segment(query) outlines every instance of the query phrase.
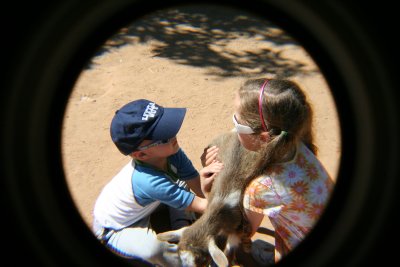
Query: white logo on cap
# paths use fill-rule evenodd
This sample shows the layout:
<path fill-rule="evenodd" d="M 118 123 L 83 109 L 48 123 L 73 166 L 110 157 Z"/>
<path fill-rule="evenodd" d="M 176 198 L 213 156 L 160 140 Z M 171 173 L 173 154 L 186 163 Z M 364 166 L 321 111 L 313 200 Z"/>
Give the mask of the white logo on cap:
<path fill-rule="evenodd" d="M 142 120 L 146 120 L 146 122 L 149 118 L 149 117 L 153 118 L 155 115 L 158 109 L 159 108 L 155 105 L 156 104 L 152 102 L 148 104 L 144 113 L 143 112 Z"/>

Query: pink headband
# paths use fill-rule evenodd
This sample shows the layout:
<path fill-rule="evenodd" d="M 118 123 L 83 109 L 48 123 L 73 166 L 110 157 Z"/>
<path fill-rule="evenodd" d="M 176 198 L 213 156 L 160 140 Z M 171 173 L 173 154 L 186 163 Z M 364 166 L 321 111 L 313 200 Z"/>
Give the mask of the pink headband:
<path fill-rule="evenodd" d="M 266 126 L 263 115 L 262 108 L 262 103 L 264 92 L 264 90 L 266 86 L 269 81 L 267 78 L 263 84 L 260 89 L 259 100 L 259 112 L 260 118 L 263 128 L 264 131 L 268 131 L 268 128 Z"/>

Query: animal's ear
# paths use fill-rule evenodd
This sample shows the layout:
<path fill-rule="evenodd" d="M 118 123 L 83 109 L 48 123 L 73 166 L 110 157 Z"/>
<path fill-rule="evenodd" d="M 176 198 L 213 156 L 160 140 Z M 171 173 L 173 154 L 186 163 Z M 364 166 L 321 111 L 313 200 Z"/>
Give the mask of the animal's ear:
<path fill-rule="evenodd" d="M 169 231 L 157 234 L 157 238 L 161 241 L 175 242 L 179 242 L 180 239 L 183 233 L 186 229 L 188 227 L 184 227 L 177 230 L 171 231 Z"/>
<path fill-rule="evenodd" d="M 217 265 L 219 267 L 228 267 L 228 260 L 226 256 L 223 252 L 216 244 L 214 238 L 210 238 L 208 245 L 209 252 L 212 258 Z"/>

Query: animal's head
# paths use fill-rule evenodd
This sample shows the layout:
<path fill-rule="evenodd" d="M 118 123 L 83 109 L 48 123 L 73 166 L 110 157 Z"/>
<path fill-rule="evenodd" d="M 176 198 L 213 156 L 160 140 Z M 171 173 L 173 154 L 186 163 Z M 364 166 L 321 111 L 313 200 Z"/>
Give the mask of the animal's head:
<path fill-rule="evenodd" d="M 218 247 L 217 243 L 221 243 L 225 244 L 226 239 L 224 240 L 217 240 L 213 237 L 204 235 L 200 236 L 194 234 L 189 227 L 185 227 L 178 230 L 166 232 L 158 234 L 158 239 L 162 241 L 174 242 L 178 242 L 178 253 L 183 267 L 201 267 L 208 266 L 212 259 L 218 267 L 228 267 L 228 260 L 226 256 L 222 250 Z"/>

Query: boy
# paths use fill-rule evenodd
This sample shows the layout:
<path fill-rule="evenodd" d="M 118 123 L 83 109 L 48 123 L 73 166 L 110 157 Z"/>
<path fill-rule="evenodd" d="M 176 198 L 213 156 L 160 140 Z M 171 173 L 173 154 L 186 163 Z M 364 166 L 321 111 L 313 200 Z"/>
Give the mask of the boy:
<path fill-rule="evenodd" d="M 94 224 L 93 229 L 97 237 L 111 249 L 128 258 L 138 259 L 163 266 L 177 266 L 179 262 L 173 246 L 174 245 L 158 241 L 154 230 L 150 229 L 149 222 L 150 215 L 162 203 L 170 207 L 170 212 L 173 216 L 171 223 L 174 228 L 185 227 L 185 223 L 174 227 L 174 223 L 186 222 L 187 226 L 193 218 L 193 212 L 202 213 L 208 205 L 203 193 L 205 183 L 201 186 L 199 174 L 178 144 L 176 136 L 182 124 L 186 112 L 186 108 L 165 108 L 145 99 L 141 99 L 128 103 L 116 112 L 111 123 L 110 131 L 113 142 L 123 155 L 129 155 L 132 159 L 103 189 L 96 202 L 94 209 Z M 211 181 L 210 172 L 215 173 L 211 178 L 222 168 L 222 163 L 215 163 L 213 168 L 207 167 L 201 171 L 202 179 Z M 193 192 L 188 191 L 187 184 Z M 188 216 L 191 212 L 192 217 Z"/>

